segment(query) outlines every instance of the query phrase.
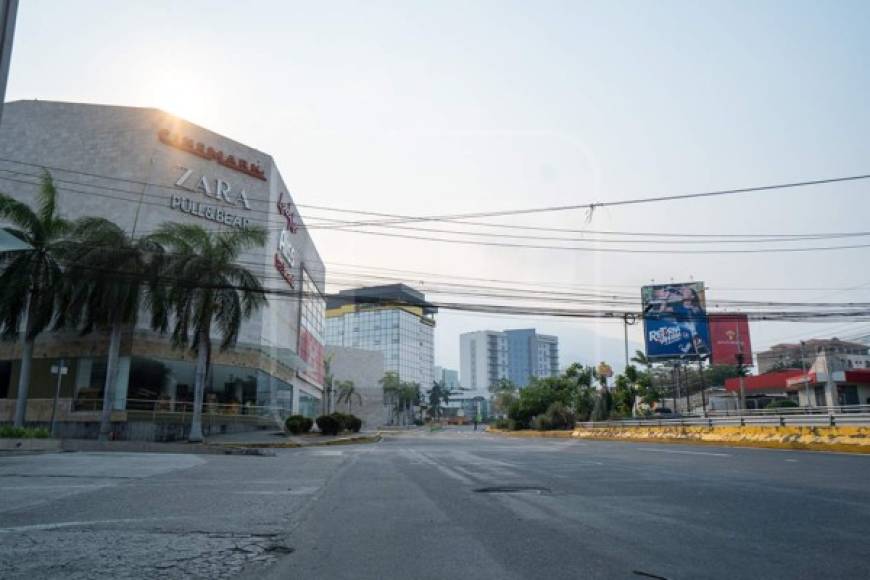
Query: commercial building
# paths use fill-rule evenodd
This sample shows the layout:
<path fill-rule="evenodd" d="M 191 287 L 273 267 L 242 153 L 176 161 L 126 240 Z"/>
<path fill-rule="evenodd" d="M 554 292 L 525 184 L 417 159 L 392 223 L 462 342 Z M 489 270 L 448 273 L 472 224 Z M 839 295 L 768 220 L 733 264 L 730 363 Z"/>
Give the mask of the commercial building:
<path fill-rule="evenodd" d="M 809 366 L 819 353 L 829 353 L 838 357 L 849 368 L 868 368 L 870 347 L 862 343 L 845 341 L 835 338 L 828 339 L 811 339 L 798 343 L 785 343 L 774 345 L 767 350 L 757 353 L 757 366 L 760 374 L 783 368 L 802 368 L 804 364 Z"/>
<path fill-rule="evenodd" d="M 383 352 L 384 370 L 396 372 L 402 381 L 417 382 L 424 391 L 431 387 L 433 380 L 434 356 L 434 332 L 436 307 L 426 301 L 423 294 L 404 284 L 387 285 L 344 290 L 328 299 L 326 314 L 326 344 Z"/>
<path fill-rule="evenodd" d="M 746 377 L 743 382 L 743 388 L 747 396 L 760 395 L 787 397 L 806 407 L 870 405 L 870 348 L 862 344 L 835 339 L 811 339 L 798 344 L 777 345 L 758 355 L 759 367 L 769 370 L 757 376 Z M 725 386 L 729 391 L 738 392 L 740 387 L 739 379 L 728 379 Z"/>
<path fill-rule="evenodd" d="M 508 377 L 508 352 L 507 339 L 504 333 L 492 331 L 477 331 L 460 335 L 460 382 L 465 388 L 475 391 L 487 392 L 489 388 L 500 380 Z"/>
<path fill-rule="evenodd" d="M 323 380 L 324 264 L 304 227 L 289 190 L 271 155 L 156 109 L 38 101 L 22 101 L 6 104 L 0 136 L 0 190 L 28 204 L 35 202 L 42 167 L 51 172 L 57 186 L 60 215 L 70 220 L 90 215 L 107 218 L 134 236 L 148 235 L 165 222 L 194 223 L 212 231 L 232 231 L 256 224 L 269 227 L 266 246 L 248 251 L 238 260 L 269 288 L 283 293 L 242 323 L 237 346 L 224 351 L 214 347 L 206 389 L 205 428 L 231 429 L 246 423 L 239 417 L 257 413 L 256 407 L 280 409 L 274 419 L 291 412 L 314 416 L 319 411 Z M 122 436 L 141 438 L 172 438 L 185 436 L 169 419 L 161 422 L 159 434 L 152 420 L 159 413 L 188 409 L 193 396 L 194 359 L 191 351 L 173 348 L 168 338 L 150 330 L 148 313 L 143 311 L 137 324 L 123 330 L 120 365 L 114 396 L 114 429 Z M 85 435 L 98 419 L 106 370 L 107 337 L 99 332 L 81 338 L 76 333 L 46 333 L 36 341 L 27 419 L 32 423 L 46 419 L 56 383 L 49 369 L 63 359 L 69 372 L 61 377 L 60 417 L 68 431 Z M 20 366 L 17 342 L 0 343 L 0 420 L 11 420 Z M 239 416 L 227 422 L 218 417 L 231 414 Z M 221 339 L 215 327 L 211 340 Z"/>
<path fill-rule="evenodd" d="M 460 389 L 459 372 L 454 369 L 450 369 L 439 366 L 435 366 L 433 372 L 434 380 L 443 384 L 445 388 L 451 391 L 456 391 Z"/>
<path fill-rule="evenodd" d="M 373 429 L 388 423 L 387 411 L 380 382 L 384 374 L 384 357 L 383 352 L 346 347 L 327 345 L 326 356 L 329 361 L 329 367 L 333 380 L 333 389 L 330 395 L 332 405 L 330 410 L 336 410 L 342 412 L 351 412 L 362 420 L 364 430 Z M 336 401 L 339 394 L 334 386 L 340 381 L 352 381 L 356 396 L 351 397 L 350 403 Z"/>
<path fill-rule="evenodd" d="M 486 389 L 505 377 L 520 388 L 527 386 L 531 379 L 558 376 L 559 368 L 558 337 L 538 334 L 534 329 L 516 329 L 498 332 L 494 331 L 479 331 L 462 334 L 460 338 L 460 370 L 462 383 L 465 387 L 474 389 L 480 386 Z"/>

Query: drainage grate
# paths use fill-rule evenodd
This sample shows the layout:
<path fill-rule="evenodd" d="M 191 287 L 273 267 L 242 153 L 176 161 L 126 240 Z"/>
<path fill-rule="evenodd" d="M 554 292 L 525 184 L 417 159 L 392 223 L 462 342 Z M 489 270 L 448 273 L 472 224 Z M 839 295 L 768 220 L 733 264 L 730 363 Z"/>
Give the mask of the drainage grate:
<path fill-rule="evenodd" d="M 545 487 L 537 486 L 509 485 L 505 485 L 501 486 L 494 486 L 478 488 L 473 490 L 476 493 L 503 494 L 515 494 L 519 493 L 534 494 L 540 495 L 541 494 L 550 493 L 550 489 Z"/>

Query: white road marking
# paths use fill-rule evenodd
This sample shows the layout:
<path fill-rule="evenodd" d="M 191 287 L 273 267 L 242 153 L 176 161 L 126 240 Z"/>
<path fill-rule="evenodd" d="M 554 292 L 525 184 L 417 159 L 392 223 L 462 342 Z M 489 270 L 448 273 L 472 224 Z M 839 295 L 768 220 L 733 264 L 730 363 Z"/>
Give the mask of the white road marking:
<path fill-rule="evenodd" d="M 650 448 L 635 448 L 641 450 L 655 452 L 673 454 L 680 454 L 695 455 L 712 456 L 729 457 L 732 455 L 727 453 L 705 452 L 695 451 L 673 450 L 660 449 Z"/>
<path fill-rule="evenodd" d="M 50 524 L 40 524 L 20 526 L 5 528 L 0 528 L 0 534 L 5 533 L 13 533 L 25 531 L 50 530 L 71 527 L 82 527 L 94 525 L 138 522 L 155 520 L 176 519 L 178 518 L 169 515 L 168 517 L 152 518 L 135 518 L 82 521 L 61 522 Z"/>
<path fill-rule="evenodd" d="M 785 459 L 786 462 L 798 462 L 798 460 L 796 459 Z"/>

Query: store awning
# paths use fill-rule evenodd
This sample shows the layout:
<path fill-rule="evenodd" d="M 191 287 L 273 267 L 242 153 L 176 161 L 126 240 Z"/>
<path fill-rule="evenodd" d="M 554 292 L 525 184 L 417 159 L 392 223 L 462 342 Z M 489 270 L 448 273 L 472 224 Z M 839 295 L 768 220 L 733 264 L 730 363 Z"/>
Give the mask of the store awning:
<path fill-rule="evenodd" d="M 0 252 L 6 252 L 28 250 L 32 249 L 32 247 L 10 233 L 3 229 L 0 229 Z"/>

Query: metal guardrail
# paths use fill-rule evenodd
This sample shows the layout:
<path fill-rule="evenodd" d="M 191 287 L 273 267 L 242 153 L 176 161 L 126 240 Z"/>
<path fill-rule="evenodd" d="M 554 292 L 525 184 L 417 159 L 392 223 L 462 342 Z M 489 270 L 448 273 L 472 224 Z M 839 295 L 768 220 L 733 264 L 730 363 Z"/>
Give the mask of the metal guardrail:
<path fill-rule="evenodd" d="M 843 413 L 784 414 L 694 417 L 690 416 L 668 419 L 656 418 L 590 422 L 578 422 L 577 426 L 588 428 L 623 427 L 680 426 L 750 426 L 754 425 L 779 426 L 833 426 L 870 424 L 870 412 L 849 412 Z"/>
<path fill-rule="evenodd" d="M 816 415 L 870 413 L 870 405 L 844 405 L 842 406 L 822 406 L 800 407 L 786 407 L 767 409 L 751 409 L 715 410 L 707 411 L 706 416 L 711 417 L 744 416 L 794 415 Z M 702 416 L 697 413 L 693 413 L 692 416 Z"/>

